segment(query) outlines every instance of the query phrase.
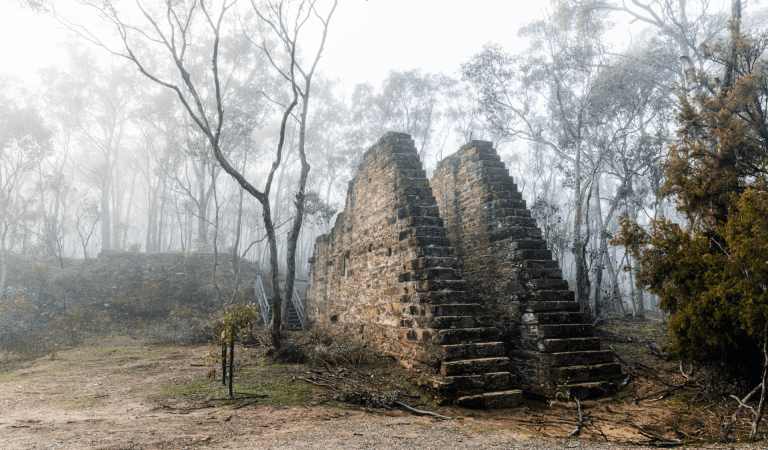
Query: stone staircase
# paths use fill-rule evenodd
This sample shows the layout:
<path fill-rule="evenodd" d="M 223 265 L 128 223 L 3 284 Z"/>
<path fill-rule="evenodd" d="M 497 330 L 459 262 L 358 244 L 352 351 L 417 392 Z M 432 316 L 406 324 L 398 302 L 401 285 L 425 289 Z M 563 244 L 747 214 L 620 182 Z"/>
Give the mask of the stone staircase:
<path fill-rule="evenodd" d="M 443 395 L 443 401 L 453 400 L 460 406 L 471 408 L 502 408 L 513 407 L 521 402 L 523 395 L 517 379 L 510 371 L 510 359 L 505 356 L 504 344 L 499 340 L 501 333 L 499 329 L 493 326 L 491 318 L 478 303 L 466 303 L 468 296 L 464 288 L 465 282 L 459 279 L 450 295 L 440 296 L 446 303 L 436 302 L 434 296 L 427 308 L 427 317 L 431 317 L 430 326 L 436 331 L 432 342 L 438 345 L 442 353 L 438 376 L 432 383 Z M 465 303 L 454 303 L 463 300 Z"/>
<path fill-rule="evenodd" d="M 599 341 L 577 302 L 544 240 L 535 220 L 503 163 L 490 142 L 472 141 L 438 164 L 431 181 L 451 243 L 454 247 L 472 299 L 490 313 L 491 325 L 498 329 L 508 358 L 507 366 L 518 377 L 521 388 L 528 396 L 550 398 L 563 395 L 581 398 L 603 396 L 612 390 L 612 380 L 621 375 L 620 365 L 613 362 L 612 352 L 601 350 Z M 499 357 L 503 353 L 493 353 L 489 358 Z"/>
<path fill-rule="evenodd" d="M 549 397 L 559 392 L 570 398 L 582 398 L 604 396 L 613 389 L 611 381 L 621 375 L 621 366 L 614 362 L 612 351 L 601 350 L 599 338 L 595 336 L 594 327 L 587 322 L 574 293 L 568 289 L 568 282 L 562 279 L 557 261 L 553 261 L 544 240 L 518 240 L 516 254 L 520 261 L 521 277 L 525 284 L 526 294 L 519 307 L 520 321 L 520 339 L 515 354 L 516 363 L 522 368 L 523 389 L 534 396 Z M 550 385 L 542 384 L 542 380 L 551 380 Z"/>

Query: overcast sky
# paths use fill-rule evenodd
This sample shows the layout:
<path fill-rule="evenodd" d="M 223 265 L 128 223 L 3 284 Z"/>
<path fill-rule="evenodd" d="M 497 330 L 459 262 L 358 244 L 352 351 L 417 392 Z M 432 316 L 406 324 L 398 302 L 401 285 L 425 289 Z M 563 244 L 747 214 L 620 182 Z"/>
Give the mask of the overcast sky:
<path fill-rule="evenodd" d="M 494 0 L 459 1 L 453 0 L 341 0 L 331 24 L 325 55 L 319 69 L 332 78 L 340 78 L 350 91 L 355 83 L 368 82 L 377 87 L 390 70 L 405 70 L 420 68 L 425 71 L 452 74 L 487 42 L 499 43 L 512 54 L 520 50 L 526 45 L 517 38 L 517 31 L 521 25 L 542 17 L 548 1 Z M 18 74 L 31 84 L 35 84 L 35 70 L 61 61 L 56 44 L 67 33 L 52 19 L 6 4 L 0 15 L 0 70 Z"/>

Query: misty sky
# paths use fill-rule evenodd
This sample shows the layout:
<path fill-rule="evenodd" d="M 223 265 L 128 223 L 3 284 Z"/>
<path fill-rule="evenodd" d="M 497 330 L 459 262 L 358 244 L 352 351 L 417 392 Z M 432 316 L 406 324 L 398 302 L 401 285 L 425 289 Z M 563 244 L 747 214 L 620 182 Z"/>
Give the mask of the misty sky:
<path fill-rule="evenodd" d="M 401 0 L 341 0 L 332 22 L 324 59 L 318 68 L 330 77 L 341 79 L 349 92 L 355 83 L 368 82 L 377 87 L 390 70 L 405 70 L 420 68 L 427 72 L 441 72 L 451 75 L 487 42 L 500 43 L 509 53 L 515 53 L 525 48 L 525 43 L 517 37 L 517 30 L 526 23 L 541 18 L 548 1 L 492 0 L 473 1 Z M 52 19 L 7 4 L 0 17 L 0 58 L 3 62 L 0 70 L 18 74 L 29 84 L 35 84 L 35 70 L 62 61 L 56 44 L 68 33 Z"/>

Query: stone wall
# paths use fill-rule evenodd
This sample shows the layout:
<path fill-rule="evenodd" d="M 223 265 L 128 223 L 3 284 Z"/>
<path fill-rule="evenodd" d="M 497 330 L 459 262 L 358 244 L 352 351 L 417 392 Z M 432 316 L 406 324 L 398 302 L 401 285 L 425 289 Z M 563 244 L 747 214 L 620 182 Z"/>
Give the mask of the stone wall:
<path fill-rule="evenodd" d="M 366 152 L 357 174 L 348 187 L 346 205 L 330 233 L 316 239 L 307 291 L 309 323 L 361 337 L 378 350 L 392 353 L 405 363 L 418 366 L 433 375 L 434 386 L 461 405 L 493 407 L 516 405 L 521 396 L 520 385 L 532 395 L 551 396 L 553 387 L 580 398 L 604 394 L 611 389 L 610 379 L 621 372 L 609 352 L 604 351 L 570 290 L 516 187 L 490 142 L 472 141 L 439 164 L 429 183 L 409 135 L 389 132 Z"/>
<path fill-rule="evenodd" d="M 439 163 L 431 182 L 449 238 L 458 258 L 472 299 L 490 311 L 494 326 L 501 330 L 506 353 L 512 362 L 513 372 L 520 378 L 524 390 L 536 394 L 547 395 L 546 385 L 568 384 L 573 394 L 582 397 L 611 389 L 607 381 L 621 373 L 610 352 L 600 350 L 600 343 L 580 309 L 579 305 L 541 236 L 541 232 L 491 142 L 471 141 L 454 154 Z"/>
<path fill-rule="evenodd" d="M 357 175 L 350 181 L 344 211 L 339 215 L 331 233 L 316 238 L 307 296 L 310 300 L 307 313 L 309 323 L 321 323 L 349 334 L 362 336 L 381 350 L 400 355 L 405 362 L 430 367 L 440 363 L 433 342 L 434 329 L 431 322 L 435 304 L 448 297 L 465 298 L 467 294 L 441 220 L 427 179 L 410 136 L 389 132 L 365 153 Z"/>
<path fill-rule="evenodd" d="M 503 163 L 492 147 L 492 143 L 483 141 L 471 141 L 460 149 L 456 154 L 441 161 L 433 174 L 431 184 L 452 245 L 460 261 L 464 277 L 467 281 L 472 298 L 486 307 L 504 334 L 505 342 L 510 342 L 519 331 L 516 305 L 525 297 L 525 290 L 520 278 L 521 267 L 516 258 L 520 246 L 535 241 L 542 244 L 541 233 Z M 552 256 L 545 247 L 531 251 L 541 253 L 542 259 Z M 550 271 L 559 278 L 560 271 L 555 268 Z"/>
<path fill-rule="evenodd" d="M 63 269 L 53 260 L 34 262 L 13 254 L 9 255 L 8 287 L 21 289 L 34 296 L 34 303 L 45 310 L 58 312 L 75 305 L 85 306 L 92 310 L 125 319 L 140 317 L 147 319 L 165 317 L 175 305 L 186 306 L 194 311 L 206 311 L 216 307 L 216 294 L 212 279 L 213 263 L 213 254 L 200 252 L 182 253 L 147 253 L 112 251 L 103 251 L 97 257 L 86 260 L 65 260 Z M 243 261 L 240 275 L 238 300 L 254 302 L 253 282 L 259 272 L 257 263 Z M 219 254 L 217 269 L 217 282 L 224 295 L 229 296 L 235 279 L 231 256 Z"/>

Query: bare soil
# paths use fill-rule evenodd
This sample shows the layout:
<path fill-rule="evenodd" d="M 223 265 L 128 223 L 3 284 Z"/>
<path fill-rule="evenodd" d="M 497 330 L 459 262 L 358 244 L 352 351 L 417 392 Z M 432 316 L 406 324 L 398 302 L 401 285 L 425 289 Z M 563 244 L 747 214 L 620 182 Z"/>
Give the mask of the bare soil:
<path fill-rule="evenodd" d="M 241 361 L 235 380 L 236 400 L 228 400 L 220 380 L 208 378 L 212 366 L 203 363 L 209 347 L 149 347 L 125 336 L 66 350 L 0 372 L 0 449 L 55 449 L 348 448 L 595 448 L 655 447 L 680 442 L 700 448 L 768 448 L 764 443 L 740 444 L 714 444 L 735 402 L 713 402 L 697 394 L 696 385 L 683 377 L 676 361 L 666 361 L 649 354 L 647 344 L 665 337 L 661 322 L 619 322 L 602 327 L 603 337 L 621 356 L 631 376 L 615 397 L 583 402 L 584 426 L 578 438 L 565 438 L 577 425 L 576 403 L 563 400 L 547 403 L 530 400 L 513 409 L 488 411 L 470 410 L 450 406 L 439 407 L 424 396 L 412 395 L 412 406 L 455 418 L 451 421 L 416 415 L 397 409 L 379 409 L 338 402 L 332 390 L 300 380 L 318 372 L 303 365 L 275 364 L 258 348 L 237 348 L 237 360 Z M 379 361 L 368 369 L 374 383 L 380 378 L 382 383 L 404 382 L 403 372 L 393 364 Z M 748 431 L 750 417 L 745 414 L 730 437 L 741 440 Z M 553 386 L 554 390 L 566 391 L 567 386 Z"/>

